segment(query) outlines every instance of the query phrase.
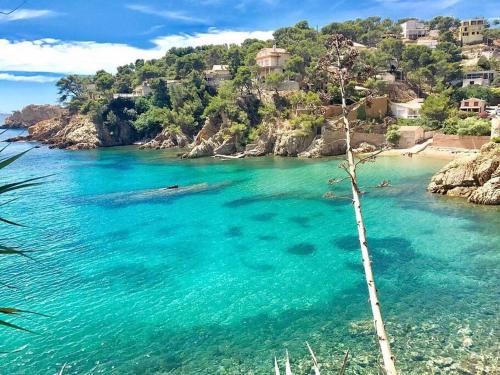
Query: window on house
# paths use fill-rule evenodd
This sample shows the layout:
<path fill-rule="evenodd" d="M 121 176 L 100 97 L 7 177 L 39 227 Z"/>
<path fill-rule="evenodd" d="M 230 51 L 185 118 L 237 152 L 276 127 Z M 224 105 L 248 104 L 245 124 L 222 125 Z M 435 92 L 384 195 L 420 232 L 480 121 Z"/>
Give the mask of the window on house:
<path fill-rule="evenodd" d="M 476 107 L 480 105 L 479 104 L 478 102 L 474 102 L 474 106 Z"/>
<path fill-rule="evenodd" d="M 464 107 L 468 107 L 469 106 L 469 102 L 464 102 Z"/>

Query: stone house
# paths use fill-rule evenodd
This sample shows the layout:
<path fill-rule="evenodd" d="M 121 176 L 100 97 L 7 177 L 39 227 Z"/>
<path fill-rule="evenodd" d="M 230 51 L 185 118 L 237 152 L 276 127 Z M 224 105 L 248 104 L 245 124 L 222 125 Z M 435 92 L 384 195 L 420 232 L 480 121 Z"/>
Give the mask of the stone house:
<path fill-rule="evenodd" d="M 212 69 L 209 70 L 205 70 L 204 74 L 208 85 L 215 87 L 218 87 L 223 82 L 231 79 L 231 74 L 228 65 L 213 65 Z"/>
<path fill-rule="evenodd" d="M 398 146 L 401 148 L 409 148 L 424 140 L 425 132 L 423 128 L 419 126 L 401 126 L 399 129 L 400 138 L 399 139 Z"/>
<path fill-rule="evenodd" d="M 460 110 L 462 111 L 471 112 L 475 112 L 480 113 L 485 111 L 486 102 L 484 100 L 476 98 L 469 98 L 461 101 Z"/>
<path fill-rule="evenodd" d="M 468 44 L 481 43 L 483 40 L 483 31 L 485 27 L 485 19 L 472 19 L 470 20 L 463 20 L 458 31 L 459 33 L 459 39 L 463 45 Z"/>
<path fill-rule="evenodd" d="M 260 74 L 262 78 L 265 78 L 268 74 L 273 72 L 282 73 L 284 70 L 286 62 L 290 59 L 290 55 L 285 49 L 279 48 L 278 49 L 275 45 L 271 48 L 264 48 L 259 51 L 256 56 L 256 63 L 260 68 Z"/>
<path fill-rule="evenodd" d="M 489 86 L 495 78 L 497 73 L 493 70 L 488 71 L 477 71 L 465 73 L 464 76 L 462 87 L 466 87 L 470 85 L 474 85 Z"/>
<path fill-rule="evenodd" d="M 408 40 L 416 40 L 420 37 L 427 35 L 428 31 L 428 27 L 422 22 L 415 19 L 412 19 L 404 22 L 400 25 L 402 29 L 402 35 L 403 39 Z"/>
<path fill-rule="evenodd" d="M 420 117 L 420 110 L 423 104 L 424 100 L 423 98 L 418 98 L 410 101 L 406 103 L 402 103 L 390 102 L 390 108 L 392 113 L 395 118 L 411 119 L 415 119 Z"/>

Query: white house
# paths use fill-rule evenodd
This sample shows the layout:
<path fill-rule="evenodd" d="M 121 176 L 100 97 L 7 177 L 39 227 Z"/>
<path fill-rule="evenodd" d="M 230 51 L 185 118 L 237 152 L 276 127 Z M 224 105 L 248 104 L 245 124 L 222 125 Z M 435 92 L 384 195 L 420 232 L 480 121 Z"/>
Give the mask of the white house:
<path fill-rule="evenodd" d="M 390 108 L 392 113 L 396 118 L 411 119 L 415 119 L 420 117 L 420 110 L 424 101 L 424 98 L 418 98 L 406 103 L 400 103 L 390 102 Z"/>
<path fill-rule="evenodd" d="M 427 35 L 428 31 L 428 27 L 422 22 L 415 19 L 412 19 L 404 22 L 400 25 L 402 29 L 402 35 L 403 39 L 411 40 L 415 40 L 420 37 Z"/>
<path fill-rule="evenodd" d="M 469 72 L 465 74 L 463 80 L 462 87 L 466 87 L 470 85 L 474 85 L 489 86 L 494 79 L 495 79 L 496 73 L 493 69 L 489 71 L 481 71 Z"/>

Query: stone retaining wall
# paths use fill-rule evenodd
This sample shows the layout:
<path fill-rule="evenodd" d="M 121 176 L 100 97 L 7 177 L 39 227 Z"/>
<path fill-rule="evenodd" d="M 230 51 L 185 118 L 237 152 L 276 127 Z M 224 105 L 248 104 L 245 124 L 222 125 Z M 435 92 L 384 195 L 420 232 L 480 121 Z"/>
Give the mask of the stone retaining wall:
<path fill-rule="evenodd" d="M 433 137 L 433 147 L 449 147 L 453 148 L 476 149 L 480 149 L 482 145 L 487 144 L 490 140 L 490 136 L 468 136 L 448 135 L 437 133 Z"/>

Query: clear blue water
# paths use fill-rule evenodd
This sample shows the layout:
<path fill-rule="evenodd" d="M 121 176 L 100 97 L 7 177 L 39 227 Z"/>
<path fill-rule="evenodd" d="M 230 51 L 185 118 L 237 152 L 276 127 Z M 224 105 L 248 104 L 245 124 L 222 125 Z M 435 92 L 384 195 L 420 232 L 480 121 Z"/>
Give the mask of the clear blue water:
<path fill-rule="evenodd" d="M 34 316 L 12 320 L 37 332 L 38 336 L 0 328 L 0 362 L 1 374 L 55 374 L 63 363 L 69 364 L 65 374 L 270 374 L 274 355 L 282 356 L 287 347 L 297 374 L 306 374 L 307 341 L 313 346 L 327 374 L 338 366 L 345 350 L 351 349 L 352 361 L 348 373 L 376 374 L 378 355 L 370 324 L 370 313 L 357 243 L 352 208 L 347 200 L 328 201 L 322 198 L 329 178 L 341 175 L 337 160 L 308 160 L 268 158 L 228 161 L 206 159 L 190 161 L 173 158 L 173 152 L 143 151 L 127 148 L 74 152 L 42 148 L 34 149 L 2 173 L 2 181 L 52 174 L 43 185 L 13 195 L 21 198 L 2 208 L 2 216 L 30 225 L 26 229 L 1 225 L 0 237 L 34 252 L 35 261 L 13 257 L 3 258 L 0 264 L 0 280 L 18 286 L 18 290 L 0 289 L 1 305 L 43 312 L 50 318 Z M 500 217 L 498 208 L 473 206 L 459 200 L 430 195 L 424 191 L 430 177 L 445 161 L 421 158 L 386 157 L 363 167 L 360 177 L 366 188 L 388 178 L 394 183 L 391 189 L 369 189 L 364 198 L 365 214 L 381 300 L 399 367 L 406 373 L 432 373 L 442 357 L 453 361 L 448 373 L 478 365 L 498 374 L 498 324 Z M 160 196 L 149 191 L 175 184 L 183 186 L 205 183 L 212 189 L 176 196 Z M 28 148 L 28 144 L 12 144 L 5 152 L 13 153 Z M 347 185 L 336 191 L 340 195 L 350 193 Z M 472 346 L 463 344 L 464 338 L 472 339 Z"/>

